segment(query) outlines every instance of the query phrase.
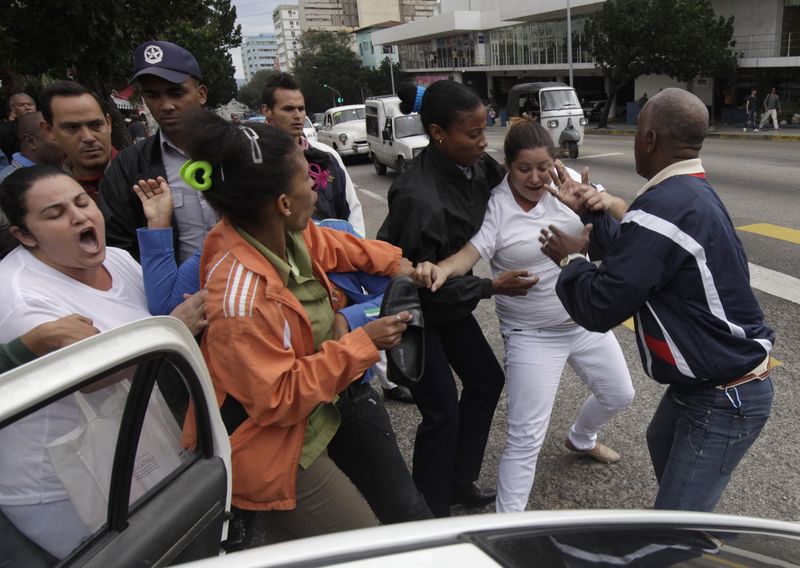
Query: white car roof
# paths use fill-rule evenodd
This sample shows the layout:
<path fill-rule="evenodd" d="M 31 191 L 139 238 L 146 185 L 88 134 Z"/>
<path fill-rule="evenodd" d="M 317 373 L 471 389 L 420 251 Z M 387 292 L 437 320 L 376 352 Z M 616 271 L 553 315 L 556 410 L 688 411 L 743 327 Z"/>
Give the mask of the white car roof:
<path fill-rule="evenodd" d="M 365 104 L 359 104 L 357 105 L 349 105 L 333 107 L 327 110 L 326 113 L 355 109 L 361 109 L 365 108 Z"/>
<path fill-rule="evenodd" d="M 735 530 L 750 530 L 757 529 L 795 535 L 800 534 L 800 525 L 794 523 L 725 515 L 679 511 L 630 510 L 565 510 L 561 511 L 534 511 L 521 513 L 472 515 L 389 525 L 375 528 L 343 532 L 252 549 L 187 564 L 193 568 L 263 568 L 292 565 L 329 566 L 347 560 L 342 566 L 391 568 L 409 566 L 498 566 L 485 553 L 465 541 L 454 541 L 459 535 L 481 531 L 524 529 L 546 531 L 575 528 L 598 527 L 614 528 L 635 526 L 684 527 L 723 527 Z"/>

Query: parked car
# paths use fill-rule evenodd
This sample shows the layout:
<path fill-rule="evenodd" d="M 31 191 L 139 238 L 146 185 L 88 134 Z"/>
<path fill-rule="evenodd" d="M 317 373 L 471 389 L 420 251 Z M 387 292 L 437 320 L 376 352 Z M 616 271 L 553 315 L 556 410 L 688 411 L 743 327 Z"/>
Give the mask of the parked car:
<path fill-rule="evenodd" d="M 591 100 L 584 103 L 583 108 L 584 116 L 588 122 L 598 122 L 606 103 L 606 99 L 601 99 L 599 100 Z"/>
<path fill-rule="evenodd" d="M 304 126 L 303 131 L 306 138 L 310 140 L 317 141 L 317 130 L 312 123 L 307 115 L 304 120 Z"/>
<path fill-rule="evenodd" d="M 311 117 L 311 121 L 314 127 L 318 130 L 322 127 L 322 125 L 324 118 L 325 113 L 314 113 Z"/>
<path fill-rule="evenodd" d="M 70 419 L 64 408 L 76 410 L 77 395 L 107 401 L 108 388 L 117 391 L 124 382 L 125 400 L 111 424 L 106 415 L 100 435 L 112 449 L 99 457 L 108 466 L 104 474 L 107 492 L 99 526 L 61 565 L 104 568 L 111 566 L 170 566 L 186 561 L 191 568 L 252 568 L 314 566 L 345 566 L 403 568 L 410 566 L 528 567 L 603 566 L 796 566 L 800 553 L 800 524 L 743 517 L 675 511 L 541 511 L 512 514 L 488 514 L 409 523 L 328 535 L 222 555 L 220 544 L 227 534 L 231 490 L 230 447 L 206 366 L 194 338 L 179 321 L 167 316 L 134 322 L 71 345 L 2 375 L 0 382 L 0 460 L 9 460 L 7 433 L 52 411 L 61 410 L 57 418 Z M 168 439 L 160 454 L 152 445 L 153 426 L 168 423 L 179 432 L 180 444 Z M 157 469 L 164 452 L 175 452 L 177 467 Z M 15 538 L 17 530 L 3 518 L 2 539 Z M 161 473 L 142 492 L 142 482 L 155 471 Z M 12 558 L 1 557 L 4 566 L 22 566 Z M 83 494 L 87 501 L 99 495 Z M 43 515 L 42 523 L 54 521 Z M 51 558 L 40 565 L 53 565 Z"/>
<path fill-rule="evenodd" d="M 388 167 L 403 173 L 417 156 L 428 144 L 428 137 L 425 132 L 418 113 L 406 115 L 400 112 L 400 98 L 393 95 L 372 97 L 365 102 L 367 139 L 369 147 L 369 154 L 378 175 L 385 175 Z"/>
<path fill-rule="evenodd" d="M 329 109 L 325 113 L 322 127 L 318 132 L 318 141 L 331 147 L 342 156 L 366 154 L 368 150 L 368 145 L 366 137 L 365 105 L 348 105 Z"/>

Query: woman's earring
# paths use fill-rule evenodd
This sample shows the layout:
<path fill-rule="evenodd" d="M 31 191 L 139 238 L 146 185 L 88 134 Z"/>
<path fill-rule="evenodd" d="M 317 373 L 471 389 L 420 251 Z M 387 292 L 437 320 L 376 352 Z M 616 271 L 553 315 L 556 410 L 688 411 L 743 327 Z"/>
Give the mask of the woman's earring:
<path fill-rule="evenodd" d="M 436 139 L 437 143 L 441 144 L 442 143 L 442 139 L 440 138 L 438 138 Z"/>

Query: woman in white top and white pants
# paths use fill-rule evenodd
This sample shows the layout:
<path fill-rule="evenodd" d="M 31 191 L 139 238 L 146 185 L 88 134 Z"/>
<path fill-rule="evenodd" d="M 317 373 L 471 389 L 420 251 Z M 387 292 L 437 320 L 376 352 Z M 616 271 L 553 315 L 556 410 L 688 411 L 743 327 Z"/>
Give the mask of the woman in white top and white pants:
<path fill-rule="evenodd" d="M 435 291 L 448 277 L 466 273 L 481 258 L 489 262 L 494 275 L 511 270 L 528 270 L 530 277 L 539 280 L 524 296 L 496 296 L 496 309 L 506 349 L 505 361 L 508 395 L 508 438 L 499 466 L 496 507 L 498 512 L 516 512 L 525 510 L 533 483 L 538 454 L 543 444 L 564 364 L 569 363 L 591 392 L 567 435 L 566 448 L 607 463 L 618 461 L 619 455 L 598 441 L 598 432 L 615 415 L 631 405 L 634 391 L 622 352 L 613 333 L 591 333 L 572 321 L 556 295 L 555 286 L 561 269 L 541 252 L 538 237 L 541 230 L 553 225 L 578 237 L 585 226 L 579 216 L 549 191 L 554 163 L 554 147 L 547 131 L 537 123 L 526 121 L 513 126 L 507 134 L 505 145 L 507 176 L 493 191 L 481 229 L 460 251 L 437 265 L 426 263 L 417 267 L 418 277 Z M 616 198 L 599 194 L 592 199 L 593 208 L 614 210 L 623 207 Z M 570 171 L 573 178 L 580 182 L 580 175 Z"/>

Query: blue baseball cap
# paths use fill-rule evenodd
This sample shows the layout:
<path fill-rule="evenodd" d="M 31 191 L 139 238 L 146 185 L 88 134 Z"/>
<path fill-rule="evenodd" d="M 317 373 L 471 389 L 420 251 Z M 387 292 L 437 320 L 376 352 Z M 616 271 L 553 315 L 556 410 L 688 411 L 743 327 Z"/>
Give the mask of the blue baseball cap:
<path fill-rule="evenodd" d="M 200 80 L 202 76 L 198 62 L 192 54 L 182 47 L 170 42 L 153 40 L 142 43 L 136 49 L 134 55 L 134 65 L 132 81 L 143 75 L 154 75 L 175 84 L 184 83 L 190 76 Z"/>

